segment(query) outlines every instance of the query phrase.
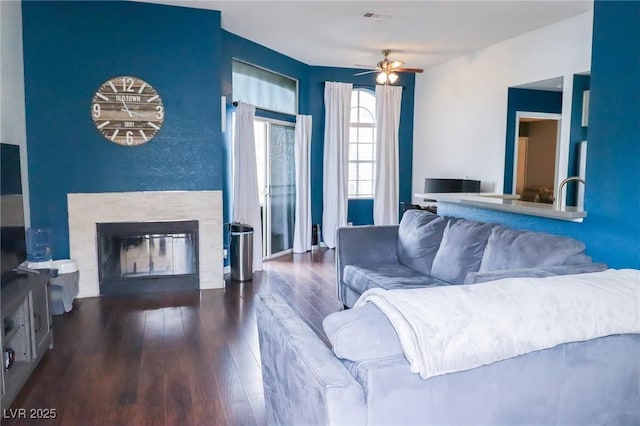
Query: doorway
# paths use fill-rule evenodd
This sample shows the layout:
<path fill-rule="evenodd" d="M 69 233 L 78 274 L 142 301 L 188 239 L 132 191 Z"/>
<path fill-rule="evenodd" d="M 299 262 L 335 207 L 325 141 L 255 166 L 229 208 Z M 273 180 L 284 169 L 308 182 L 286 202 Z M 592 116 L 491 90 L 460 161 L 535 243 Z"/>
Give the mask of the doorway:
<path fill-rule="evenodd" d="M 295 206 L 295 159 L 294 154 L 295 128 L 293 123 L 266 119 L 256 118 L 254 124 L 259 195 L 263 228 L 263 256 L 268 259 L 291 252 L 293 247 L 293 241 Z"/>
<path fill-rule="evenodd" d="M 545 203 L 553 203 L 555 197 L 554 188 L 556 177 L 556 166 L 560 134 L 560 114 L 517 112 L 516 117 L 516 133 L 514 154 L 513 193 L 519 195 L 521 200 L 526 201 Z"/>

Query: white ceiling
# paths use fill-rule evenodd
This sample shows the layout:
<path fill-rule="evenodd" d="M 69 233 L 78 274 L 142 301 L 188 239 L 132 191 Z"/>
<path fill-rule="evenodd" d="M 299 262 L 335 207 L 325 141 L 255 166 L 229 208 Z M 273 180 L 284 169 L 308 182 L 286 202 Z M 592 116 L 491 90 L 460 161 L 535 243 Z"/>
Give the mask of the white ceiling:
<path fill-rule="evenodd" d="M 282 53 L 310 65 L 353 67 L 357 64 L 374 65 L 382 59 L 380 49 L 392 49 L 391 58 L 406 61 L 405 66 L 426 68 L 456 56 L 463 55 L 492 44 L 572 17 L 593 9 L 593 2 L 589 0 L 551 1 L 461 1 L 457 0 L 443 1 L 337 1 L 333 0 L 317 1 L 310 0 L 294 1 L 195 0 L 137 0 L 149 2 L 217 10 L 221 11 L 222 27 L 226 30 Z M 367 19 L 362 16 L 367 12 L 389 15 L 391 19 Z"/>

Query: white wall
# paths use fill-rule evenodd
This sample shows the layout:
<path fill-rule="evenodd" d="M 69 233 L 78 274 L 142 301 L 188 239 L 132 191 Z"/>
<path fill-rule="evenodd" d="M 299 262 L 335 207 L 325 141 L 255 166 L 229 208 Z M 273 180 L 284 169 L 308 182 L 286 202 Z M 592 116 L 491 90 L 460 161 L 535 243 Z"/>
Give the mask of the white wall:
<path fill-rule="evenodd" d="M 26 226 L 30 227 L 29 191 L 28 180 L 25 111 L 22 26 L 21 1 L 0 1 L 0 142 L 20 146 L 21 156 L 22 184 L 25 206 L 24 204 L 25 222 Z"/>
<path fill-rule="evenodd" d="M 470 178 L 482 180 L 482 190 L 501 192 L 504 173 L 504 159 L 506 130 L 507 90 L 510 86 L 562 76 L 567 76 L 590 69 L 593 13 L 589 12 L 570 19 L 496 44 L 425 70 L 424 74 L 416 76 L 412 193 L 423 193 L 424 177 L 449 178 Z M 565 78 L 565 86 L 571 86 L 566 82 L 573 80 Z"/>

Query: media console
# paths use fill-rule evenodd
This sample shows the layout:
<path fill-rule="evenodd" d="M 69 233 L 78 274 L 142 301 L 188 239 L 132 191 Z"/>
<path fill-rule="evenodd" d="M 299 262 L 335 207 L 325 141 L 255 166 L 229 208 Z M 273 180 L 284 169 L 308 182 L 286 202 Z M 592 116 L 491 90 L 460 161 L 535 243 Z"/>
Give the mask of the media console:
<path fill-rule="evenodd" d="M 1 303 L 2 329 L 0 335 L 0 346 L 3 356 L 1 380 L 1 408 L 6 410 L 10 407 L 18 393 L 48 349 L 52 347 L 52 338 L 51 315 L 49 310 L 47 286 L 50 279 L 46 270 L 39 273 L 20 273 L 1 288 Z"/>

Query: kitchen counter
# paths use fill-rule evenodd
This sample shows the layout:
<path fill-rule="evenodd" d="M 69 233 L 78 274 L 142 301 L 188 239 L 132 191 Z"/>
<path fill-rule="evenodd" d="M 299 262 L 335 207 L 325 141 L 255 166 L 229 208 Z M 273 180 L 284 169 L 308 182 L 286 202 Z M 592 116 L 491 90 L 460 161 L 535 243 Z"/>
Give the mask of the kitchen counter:
<path fill-rule="evenodd" d="M 517 195 L 507 194 L 485 193 L 415 193 L 414 196 L 425 200 L 435 200 L 439 203 L 454 203 L 471 206 L 514 213 L 578 222 L 582 222 L 583 218 L 587 216 L 587 212 L 579 208 L 571 206 L 564 206 L 557 208 L 552 204 L 538 203 L 523 201 L 519 200 Z"/>

